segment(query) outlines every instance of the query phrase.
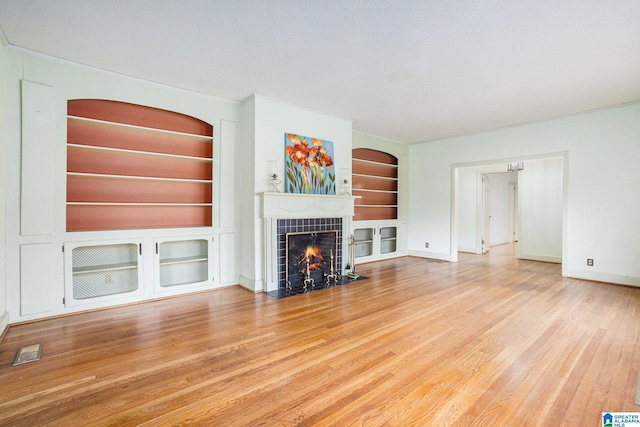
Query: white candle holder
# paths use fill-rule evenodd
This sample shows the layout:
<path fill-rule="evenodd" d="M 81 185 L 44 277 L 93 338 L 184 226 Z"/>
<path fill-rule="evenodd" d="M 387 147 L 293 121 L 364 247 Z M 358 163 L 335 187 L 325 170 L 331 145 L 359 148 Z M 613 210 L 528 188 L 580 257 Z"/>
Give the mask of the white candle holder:
<path fill-rule="evenodd" d="M 281 181 L 276 173 L 273 173 L 268 181 L 269 185 L 271 186 L 271 190 L 274 192 L 278 192 L 279 193 L 280 191 L 278 187 L 281 182 Z"/>
<path fill-rule="evenodd" d="M 350 186 L 349 180 L 345 178 L 342 182 L 342 194 L 350 196 L 351 194 L 349 190 Z"/>

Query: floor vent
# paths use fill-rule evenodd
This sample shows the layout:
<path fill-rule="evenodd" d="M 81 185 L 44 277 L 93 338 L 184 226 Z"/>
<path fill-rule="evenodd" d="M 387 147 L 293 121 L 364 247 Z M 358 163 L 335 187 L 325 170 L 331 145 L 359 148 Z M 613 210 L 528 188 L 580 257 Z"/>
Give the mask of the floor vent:
<path fill-rule="evenodd" d="M 43 345 L 40 343 L 22 347 L 18 350 L 12 366 L 14 366 L 38 360 L 40 360 Z"/>

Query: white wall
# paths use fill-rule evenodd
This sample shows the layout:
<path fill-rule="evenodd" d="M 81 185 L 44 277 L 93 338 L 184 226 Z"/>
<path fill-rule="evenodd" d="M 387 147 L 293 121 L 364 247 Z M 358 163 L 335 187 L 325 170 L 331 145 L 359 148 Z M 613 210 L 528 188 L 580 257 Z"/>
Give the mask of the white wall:
<path fill-rule="evenodd" d="M 241 205 L 240 211 L 241 233 L 240 240 L 239 283 L 250 290 L 256 290 L 262 285 L 257 281 L 261 279 L 255 273 L 261 269 L 258 261 L 260 254 L 259 250 L 261 239 L 260 231 L 256 227 L 257 223 L 255 219 L 258 214 L 258 207 L 255 200 L 256 160 L 254 147 L 256 141 L 255 118 L 255 98 L 253 96 L 243 102 L 242 107 L 242 131 L 237 154 L 240 179 L 238 183 L 237 190 Z M 255 242 L 255 238 L 260 239 Z"/>
<path fill-rule="evenodd" d="M 457 191 L 458 211 L 458 251 L 475 253 L 478 251 L 477 234 L 477 189 L 478 185 L 477 180 L 478 173 L 476 167 L 462 167 L 458 169 L 458 187 Z"/>
<path fill-rule="evenodd" d="M 271 160 L 277 160 L 278 174 L 282 179 L 279 189 L 284 192 L 285 133 L 291 133 L 331 141 L 334 145 L 334 162 L 337 182 L 344 178 L 340 175 L 343 168 L 351 168 L 352 133 L 351 120 L 321 113 L 278 101 L 259 95 L 254 95 L 243 102 L 243 123 L 253 120 L 254 126 L 244 125 L 242 148 L 248 150 L 254 150 L 252 161 L 238 162 L 248 183 L 243 187 L 242 206 L 243 216 L 241 285 L 255 291 L 263 290 L 264 261 L 262 255 L 263 226 L 260 216 L 260 200 L 257 194 L 270 190 L 268 179 L 271 172 Z"/>
<path fill-rule="evenodd" d="M 238 277 L 234 264 L 237 256 L 239 225 L 235 180 L 236 133 L 239 134 L 240 104 L 74 64 L 20 49 L 8 48 L 6 59 L 7 110 L 5 116 L 7 121 L 6 196 L 7 209 L 6 224 L 6 250 L 7 306 L 11 323 L 97 307 L 90 304 L 72 308 L 64 306 L 64 268 L 62 246 L 65 242 L 126 239 L 135 236 L 143 239 L 145 247 L 151 247 L 155 236 L 164 237 L 204 234 L 211 235 L 215 242 L 212 256 L 215 281 L 211 286 L 218 287 L 237 283 Z M 215 198 L 213 226 L 208 228 L 149 230 L 126 230 L 66 233 L 66 100 L 79 98 L 110 99 L 155 107 L 189 115 L 212 124 L 214 129 L 214 192 Z M 142 295 L 117 301 L 123 303 L 154 298 L 153 287 L 147 283 Z M 34 193 L 20 191 L 25 187 L 43 185 L 48 196 L 34 202 Z M 44 273 L 50 280 L 24 280 L 28 273 L 36 270 Z M 146 257 L 142 267 L 148 278 L 153 269 L 152 258 Z M 34 153 L 50 152 L 41 169 Z"/>
<path fill-rule="evenodd" d="M 0 337 L 9 323 L 9 317 L 7 312 L 6 291 L 6 253 L 5 249 L 6 237 L 6 189 L 5 185 L 6 181 L 5 177 L 6 173 L 6 131 L 7 127 L 6 116 L 6 58 L 7 50 L 5 46 L 0 43 Z"/>
<path fill-rule="evenodd" d="M 410 147 L 410 163 L 409 250 L 421 251 L 421 242 L 433 241 L 430 256 L 452 259 L 451 245 L 452 205 L 452 170 L 457 166 L 469 163 L 496 163 L 512 159 L 525 160 L 535 158 L 549 157 L 554 153 L 567 155 L 563 167 L 564 180 L 563 243 L 563 274 L 571 276 L 640 286 L 640 242 L 639 236 L 640 198 L 635 197 L 640 179 L 640 171 L 636 164 L 640 156 L 640 104 L 633 104 L 551 120 L 525 124 L 483 133 L 414 145 Z M 586 258 L 594 258 L 594 267 L 586 267 Z"/>
<path fill-rule="evenodd" d="M 520 172 L 519 187 L 519 208 L 521 219 L 521 224 L 519 254 L 520 258 L 552 262 L 562 262 L 562 227 L 563 175 L 562 158 L 546 158 L 544 159 L 530 160 L 525 163 L 525 170 Z"/>
<path fill-rule="evenodd" d="M 490 235 L 488 241 L 491 246 L 508 242 L 508 186 L 510 182 L 517 182 L 517 174 L 505 172 L 507 168 L 506 162 L 498 164 L 477 165 L 458 168 L 458 185 L 457 189 L 458 217 L 458 250 L 463 252 L 482 253 L 482 246 L 480 241 L 483 228 L 482 195 L 482 187 L 481 178 L 484 173 L 488 178 L 490 198 L 490 210 L 491 220 Z"/>

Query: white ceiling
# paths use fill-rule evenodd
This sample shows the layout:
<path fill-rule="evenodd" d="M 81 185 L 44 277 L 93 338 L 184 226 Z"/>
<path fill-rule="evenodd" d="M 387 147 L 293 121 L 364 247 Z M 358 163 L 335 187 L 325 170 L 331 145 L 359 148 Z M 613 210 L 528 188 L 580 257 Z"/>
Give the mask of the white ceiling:
<path fill-rule="evenodd" d="M 622 104 L 640 101 L 640 0 L 219 0 L 0 0 L 0 27 L 8 44 L 111 71 L 237 101 L 254 93 L 353 120 L 354 130 L 406 143 L 423 142 Z"/>

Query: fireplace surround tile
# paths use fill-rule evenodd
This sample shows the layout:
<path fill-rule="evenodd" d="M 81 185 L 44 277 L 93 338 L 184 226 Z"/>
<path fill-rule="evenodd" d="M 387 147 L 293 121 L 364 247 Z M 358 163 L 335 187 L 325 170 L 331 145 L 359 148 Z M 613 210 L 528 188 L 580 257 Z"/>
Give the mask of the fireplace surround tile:
<path fill-rule="evenodd" d="M 286 237 L 287 233 L 300 232 L 306 232 L 337 231 L 336 239 L 337 247 L 337 253 L 334 258 L 335 264 L 335 270 L 339 273 L 342 269 L 342 218 L 296 218 L 294 219 L 278 219 L 276 227 L 277 229 L 277 268 L 278 290 L 285 290 L 287 286 L 286 279 Z"/>
<path fill-rule="evenodd" d="M 339 257 L 340 267 L 344 268 L 348 253 L 347 239 L 354 212 L 355 196 L 342 195 L 295 194 L 275 192 L 264 192 L 257 194 L 261 202 L 261 216 L 263 220 L 264 233 L 262 252 L 264 262 L 263 277 L 263 288 L 265 292 L 277 292 L 280 284 L 284 282 L 284 274 L 279 273 L 278 267 L 284 258 L 286 239 L 286 233 L 295 232 L 303 232 L 306 227 L 315 227 L 320 231 L 340 230 L 341 234 L 337 238 L 337 243 L 340 250 Z M 337 255 L 333 262 L 338 264 Z"/>

